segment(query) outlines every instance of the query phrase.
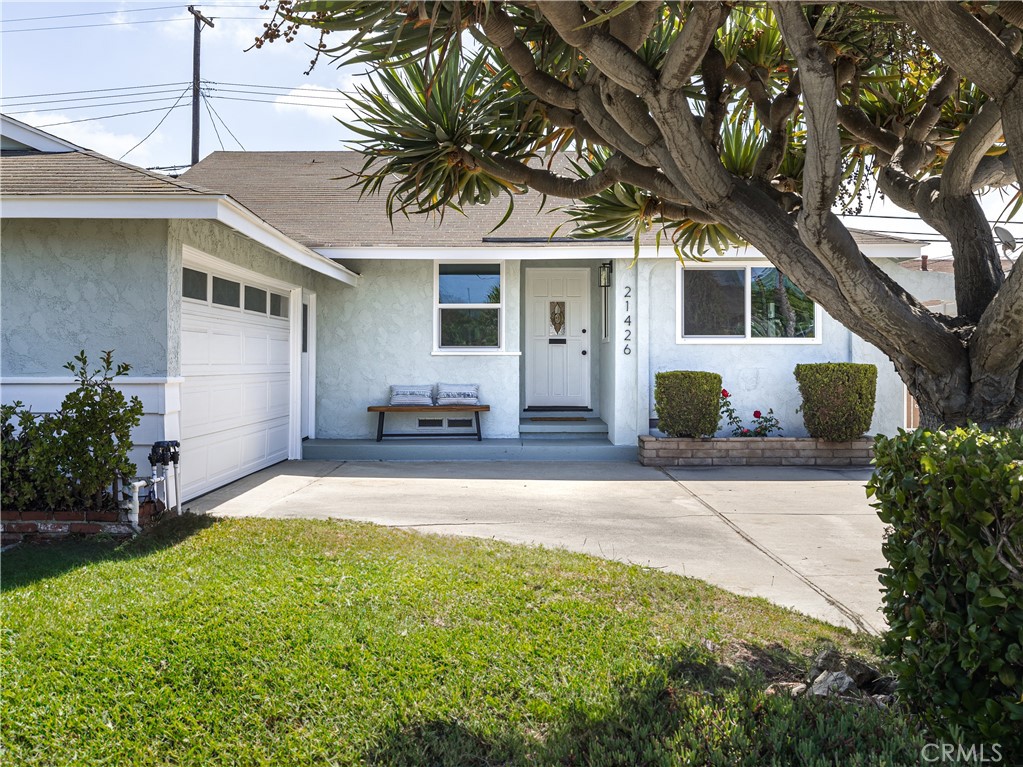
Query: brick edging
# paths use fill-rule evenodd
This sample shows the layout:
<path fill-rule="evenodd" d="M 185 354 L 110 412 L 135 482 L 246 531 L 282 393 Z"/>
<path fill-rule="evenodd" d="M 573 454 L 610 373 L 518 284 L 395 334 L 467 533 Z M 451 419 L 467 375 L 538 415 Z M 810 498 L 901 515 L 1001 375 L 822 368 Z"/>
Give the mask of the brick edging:
<path fill-rule="evenodd" d="M 114 537 L 127 537 L 136 534 L 139 530 L 132 526 L 126 512 L 114 510 L 96 511 L 44 511 L 30 510 L 14 511 L 5 509 L 0 512 L 0 545 L 4 546 L 25 541 L 58 540 L 72 536 L 89 536 L 103 534 Z M 139 528 L 146 528 L 159 518 L 154 508 L 142 503 L 139 515 Z"/>
<path fill-rule="evenodd" d="M 845 442 L 830 442 L 810 437 L 658 438 L 641 434 L 638 447 L 639 463 L 649 466 L 869 466 L 873 456 L 873 439 L 867 437 Z"/>

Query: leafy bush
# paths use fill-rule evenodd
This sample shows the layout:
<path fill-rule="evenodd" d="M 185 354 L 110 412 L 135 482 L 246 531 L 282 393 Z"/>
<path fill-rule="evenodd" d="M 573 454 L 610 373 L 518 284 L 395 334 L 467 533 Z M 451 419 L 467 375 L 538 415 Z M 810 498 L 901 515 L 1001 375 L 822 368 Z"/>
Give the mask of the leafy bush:
<path fill-rule="evenodd" d="M 659 430 L 671 437 L 700 437 L 714 434 L 718 427 L 722 380 L 719 374 L 700 371 L 669 371 L 655 373 L 655 407 L 659 421 Z"/>
<path fill-rule="evenodd" d="M 74 374 L 80 385 L 65 397 L 58 412 L 53 414 L 34 414 L 18 402 L 0 408 L 0 432 L 3 444 L 0 459 L 3 482 L 2 501 L 6 509 L 61 509 L 77 506 L 100 508 L 108 497 L 106 491 L 115 482 L 134 476 L 137 467 L 127 457 L 132 448 L 131 431 L 141 420 L 143 405 L 137 397 L 127 398 L 113 386 L 112 379 L 130 372 L 130 365 L 122 363 L 114 366 L 110 350 L 102 353 L 100 368 L 90 371 L 86 355 L 83 351 L 64 367 Z"/>
<path fill-rule="evenodd" d="M 873 416 L 876 391 L 877 369 L 875 365 L 852 363 L 810 363 L 796 365 L 794 372 L 802 399 L 801 409 L 805 426 L 810 436 L 830 441 L 846 441 L 859 438 L 869 429 Z"/>
<path fill-rule="evenodd" d="M 894 668 L 900 679 L 900 690 L 937 733 L 973 742 L 1001 743 L 1003 753 L 1023 755 L 1023 432 L 1013 430 L 985 433 L 975 426 L 948 432 L 917 431 L 875 440 L 876 472 L 867 487 L 881 520 L 891 526 L 882 548 L 889 565 L 880 571 L 885 615 L 890 626 L 882 647 L 894 657 Z"/>

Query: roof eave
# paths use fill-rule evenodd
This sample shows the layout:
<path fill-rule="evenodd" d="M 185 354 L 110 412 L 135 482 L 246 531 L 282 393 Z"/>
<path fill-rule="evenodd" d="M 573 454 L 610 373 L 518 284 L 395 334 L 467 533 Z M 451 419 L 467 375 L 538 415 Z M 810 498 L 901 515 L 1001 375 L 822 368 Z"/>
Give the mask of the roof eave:
<path fill-rule="evenodd" d="M 278 253 L 283 257 L 316 272 L 353 286 L 358 285 L 358 275 L 350 270 L 287 236 L 226 195 L 170 194 L 149 193 L 141 195 L 0 195 L 0 207 L 4 218 L 17 219 L 74 218 L 199 220 L 216 220 Z"/>

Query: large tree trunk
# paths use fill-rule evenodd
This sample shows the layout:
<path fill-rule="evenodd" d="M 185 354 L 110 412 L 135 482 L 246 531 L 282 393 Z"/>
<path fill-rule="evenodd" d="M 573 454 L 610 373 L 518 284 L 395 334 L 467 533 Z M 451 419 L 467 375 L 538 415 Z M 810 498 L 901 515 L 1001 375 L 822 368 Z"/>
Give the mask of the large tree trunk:
<path fill-rule="evenodd" d="M 896 367 L 920 409 L 920 426 L 931 429 L 956 427 L 974 423 L 986 431 L 1002 427 L 1023 428 L 1023 412 L 1016 406 L 1004 404 L 1019 401 L 1019 375 L 1017 371 L 993 380 L 989 376 L 982 386 L 974 386 L 966 375 L 938 374 L 912 366 L 901 366 L 896 361 Z"/>

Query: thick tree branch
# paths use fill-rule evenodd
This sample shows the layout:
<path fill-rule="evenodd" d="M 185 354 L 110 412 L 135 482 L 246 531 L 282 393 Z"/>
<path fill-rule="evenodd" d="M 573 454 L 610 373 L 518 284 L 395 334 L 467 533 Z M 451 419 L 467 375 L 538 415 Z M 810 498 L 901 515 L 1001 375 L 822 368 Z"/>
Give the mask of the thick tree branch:
<path fill-rule="evenodd" d="M 631 50 L 635 51 L 639 49 L 651 32 L 663 9 L 662 0 L 641 0 L 621 14 L 610 20 L 609 27 L 611 35 L 619 40 Z"/>
<path fill-rule="evenodd" d="M 637 141 L 610 115 L 602 102 L 598 88 L 594 85 L 585 85 L 580 90 L 580 110 L 588 123 L 602 138 L 601 143 L 622 152 L 635 161 L 645 165 L 653 166 L 657 164 L 658 160 L 649 147 Z"/>
<path fill-rule="evenodd" d="M 499 5 L 494 4 L 488 10 L 481 27 L 484 34 L 501 52 L 507 62 L 520 78 L 525 87 L 542 101 L 561 108 L 570 110 L 578 108 L 578 96 L 574 90 L 548 74 L 537 69 L 533 55 L 527 46 L 516 37 L 512 19 L 502 11 Z"/>
<path fill-rule="evenodd" d="M 884 166 L 878 174 L 878 187 L 893 203 L 905 210 L 919 214 L 917 193 L 920 183 L 890 166 Z"/>
<path fill-rule="evenodd" d="M 941 107 L 958 86 L 960 78 L 956 72 L 947 67 L 929 91 L 923 106 L 907 130 L 900 158 L 900 163 L 907 174 L 915 175 L 926 165 L 933 161 L 935 154 L 935 148 L 926 141 L 928 137 L 941 115 Z"/>
<path fill-rule="evenodd" d="M 717 2 L 695 3 L 692 10 L 686 19 L 682 30 L 673 42 L 667 53 L 661 69 L 660 80 L 661 88 L 671 90 L 683 87 L 690 79 L 706 53 L 723 18 L 721 4 Z"/>
<path fill-rule="evenodd" d="M 939 0 L 916 0 L 908 2 L 893 2 L 895 13 L 914 27 L 934 49 L 945 63 L 973 82 L 996 100 L 1000 100 L 1013 89 L 1023 73 L 1023 64 L 996 35 L 958 3 L 943 2 Z"/>
<path fill-rule="evenodd" d="M 838 107 L 837 113 L 839 124 L 857 138 L 870 144 L 877 149 L 880 154 L 879 159 L 882 165 L 887 165 L 898 148 L 900 139 L 894 134 L 877 125 L 859 108 L 849 105 L 843 105 Z"/>
<path fill-rule="evenodd" d="M 941 178 L 941 192 L 950 196 L 962 196 L 972 193 L 974 187 L 973 180 L 978 167 L 985 155 L 1002 133 L 1000 105 L 994 101 L 988 101 L 981 108 L 977 114 L 967 125 L 949 153 Z"/>
<path fill-rule="evenodd" d="M 996 379 L 1012 373 L 1020 376 L 1019 369 L 1023 362 L 1023 345 L 1019 340 L 1023 335 L 1023 261 L 1017 261 L 998 293 L 992 300 L 979 321 L 971 343 L 971 361 L 975 383 L 980 383 L 989 377 Z M 993 386 L 991 396 L 997 396 L 997 391 L 1003 391 L 1004 387 Z M 1001 394 L 1007 406 L 1010 401 Z"/>
<path fill-rule="evenodd" d="M 498 155 L 488 155 L 478 156 L 464 149 L 459 150 L 460 160 L 468 167 L 478 167 L 495 176 L 509 182 L 528 187 L 546 195 L 572 199 L 581 199 L 595 195 L 619 182 L 627 160 L 619 154 L 612 155 L 601 170 L 586 178 L 572 178 L 556 174 L 544 168 L 529 166 L 523 163 Z"/>
<path fill-rule="evenodd" d="M 860 252 L 850 233 L 831 212 L 841 179 L 841 153 L 833 69 L 824 57 L 800 5 L 792 3 L 771 3 L 784 38 L 797 59 L 804 96 L 807 140 L 803 190 L 804 206 L 799 215 L 800 237 L 825 265 L 834 278 L 840 291 L 863 325 L 866 320 L 889 338 L 902 332 L 918 336 L 923 342 L 921 346 L 905 350 L 907 356 L 917 364 L 935 371 L 947 368 L 950 362 L 960 360 L 963 350 L 960 342 L 935 318 L 914 302 L 907 301 L 904 290 L 893 291 L 891 281 L 881 280 Z"/>
<path fill-rule="evenodd" d="M 606 77 L 601 75 L 598 84 L 601 101 L 607 111 L 616 121 L 635 141 L 644 146 L 649 146 L 661 139 L 661 134 L 656 124 L 650 116 L 645 103 L 634 94 Z"/>
<path fill-rule="evenodd" d="M 977 167 L 972 180 L 972 188 L 975 193 L 987 188 L 999 188 L 1017 183 L 1018 179 L 1011 155 L 1006 153 L 996 156 L 987 156 L 983 157 Z"/>
<path fill-rule="evenodd" d="M 582 51 L 594 66 L 618 84 L 639 95 L 651 94 L 657 86 L 657 75 L 632 50 L 600 27 L 583 27 L 586 21 L 582 7 L 576 1 L 552 0 L 540 0 L 535 4 L 562 39 L 568 44 Z"/>

